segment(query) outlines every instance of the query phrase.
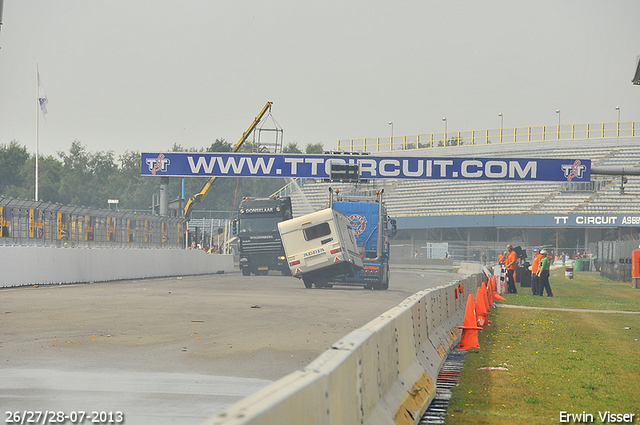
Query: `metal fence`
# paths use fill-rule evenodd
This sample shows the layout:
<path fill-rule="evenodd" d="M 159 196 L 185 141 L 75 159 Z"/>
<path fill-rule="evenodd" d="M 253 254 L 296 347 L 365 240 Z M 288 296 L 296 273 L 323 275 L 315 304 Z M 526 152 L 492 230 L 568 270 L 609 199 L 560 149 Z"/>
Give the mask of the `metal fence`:
<path fill-rule="evenodd" d="M 638 248 L 640 244 L 640 236 L 636 235 L 629 235 L 628 239 L 615 241 L 600 241 L 597 246 L 600 275 L 605 278 L 612 280 L 624 282 L 628 282 L 632 280 L 632 254 L 633 250 Z"/>
<path fill-rule="evenodd" d="M 564 124 L 541 126 L 501 128 L 481 130 L 456 131 L 401 136 L 341 139 L 337 143 L 337 151 L 382 152 L 450 146 L 508 143 L 513 142 L 522 142 L 600 138 L 634 137 L 640 134 L 640 122 L 627 122 L 592 123 L 580 124 Z"/>
<path fill-rule="evenodd" d="M 168 248 L 179 249 L 185 247 L 186 222 L 183 218 L 179 218 L 112 210 L 107 210 L 57 204 L 45 202 L 9 198 L 0 196 L 0 246 L 88 247 L 103 248 Z"/>
<path fill-rule="evenodd" d="M 640 235 L 629 235 L 627 240 L 609 241 L 599 241 L 597 245 L 597 253 L 599 260 L 604 263 L 631 264 L 632 251 L 640 247 Z"/>

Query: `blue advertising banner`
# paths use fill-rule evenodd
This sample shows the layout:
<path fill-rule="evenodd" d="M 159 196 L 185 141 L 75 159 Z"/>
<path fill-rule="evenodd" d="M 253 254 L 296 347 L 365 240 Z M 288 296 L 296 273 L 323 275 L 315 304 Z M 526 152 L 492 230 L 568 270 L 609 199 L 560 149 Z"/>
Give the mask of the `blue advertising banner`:
<path fill-rule="evenodd" d="M 606 228 L 629 227 L 640 227 L 640 214 L 619 214 L 611 213 L 589 214 L 565 214 L 534 213 L 530 214 L 484 214 L 462 215 L 432 215 L 396 216 L 398 229 L 410 229 L 431 228 L 488 227 L 535 228 Z"/>
<path fill-rule="evenodd" d="M 270 154 L 203 153 L 142 153 L 141 166 L 141 175 L 196 177 L 210 176 L 225 177 L 278 177 L 329 178 L 331 164 L 359 164 L 361 179 L 439 179 L 506 180 L 573 181 L 577 182 L 590 181 L 591 160 L 571 159 L 439 158 L 409 156 L 407 157 L 357 156 L 327 155 Z"/>

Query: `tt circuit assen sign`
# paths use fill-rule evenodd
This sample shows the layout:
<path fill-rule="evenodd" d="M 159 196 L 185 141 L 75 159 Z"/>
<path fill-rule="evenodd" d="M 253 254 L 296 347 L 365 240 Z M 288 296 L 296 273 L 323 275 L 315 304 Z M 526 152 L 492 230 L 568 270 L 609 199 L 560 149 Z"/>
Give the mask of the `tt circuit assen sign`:
<path fill-rule="evenodd" d="M 522 159 L 486 158 L 454 158 L 406 157 L 351 156 L 347 158 L 335 155 L 199 153 L 143 153 L 141 163 L 141 175 L 196 177 L 208 176 L 225 177 L 274 177 L 329 178 L 331 168 L 331 164 L 359 164 L 361 179 L 451 179 L 568 181 L 581 182 L 590 180 L 591 160 L 569 159 Z"/>

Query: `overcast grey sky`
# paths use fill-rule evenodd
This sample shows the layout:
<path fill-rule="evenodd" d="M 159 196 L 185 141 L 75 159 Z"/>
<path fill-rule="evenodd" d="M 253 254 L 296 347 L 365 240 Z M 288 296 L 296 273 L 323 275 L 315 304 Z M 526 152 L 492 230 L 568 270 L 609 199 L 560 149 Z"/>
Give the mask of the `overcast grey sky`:
<path fill-rule="evenodd" d="M 150 152 L 169 150 L 175 142 L 187 147 L 206 147 L 219 137 L 235 143 L 268 100 L 274 102 L 272 113 L 284 130 L 284 143 L 323 143 L 326 148 L 334 148 L 338 139 L 389 136 L 392 120 L 395 136 L 444 131 L 442 117 L 447 117 L 449 131 L 495 128 L 500 126 L 499 112 L 504 113 L 504 127 L 557 124 L 556 108 L 561 110 L 562 123 L 615 122 L 619 105 L 622 121 L 640 120 L 640 87 L 631 84 L 640 47 L 640 2 L 636 0 L 588 0 L 378 1 L 325 0 L 317 2 L 293 0 L 250 1 L 86 0 L 5 0 L 0 46 L 0 145 L 16 140 L 35 153 L 36 123 L 36 63 L 49 101 L 46 121 L 40 119 L 40 152 L 47 155 L 67 150 L 75 139 L 83 143 L 89 151 L 114 150 L 118 155 L 127 150 Z"/>

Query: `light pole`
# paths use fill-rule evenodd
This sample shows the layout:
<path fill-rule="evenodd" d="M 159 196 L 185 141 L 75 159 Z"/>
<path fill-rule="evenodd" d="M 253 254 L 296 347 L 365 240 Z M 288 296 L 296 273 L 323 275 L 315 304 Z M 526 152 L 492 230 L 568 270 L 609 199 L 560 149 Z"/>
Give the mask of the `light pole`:
<path fill-rule="evenodd" d="M 448 118 L 444 117 L 442 119 L 444 123 L 444 146 L 446 146 L 447 136 L 447 119 Z"/>
<path fill-rule="evenodd" d="M 393 133 L 394 135 L 393 128 L 393 123 L 391 120 L 388 124 L 391 126 L 391 130 L 390 145 L 390 149 L 392 152 L 393 148 Z"/>
<path fill-rule="evenodd" d="M 500 118 L 500 123 L 501 121 L 500 128 L 500 143 L 502 143 L 503 131 L 503 114 L 501 112 L 497 114 Z"/>
<path fill-rule="evenodd" d="M 617 124 L 617 137 L 619 137 L 620 123 L 620 107 L 618 106 L 616 106 L 615 109 L 616 110 L 618 115 Z"/>
<path fill-rule="evenodd" d="M 558 114 L 558 125 L 557 136 L 558 140 L 560 139 L 560 135 L 561 117 L 561 111 L 558 109 L 557 108 L 555 112 Z"/>

